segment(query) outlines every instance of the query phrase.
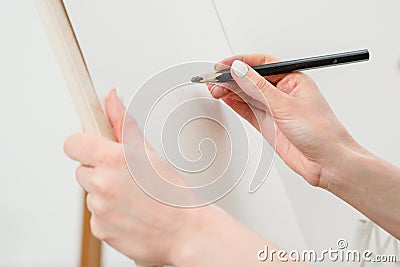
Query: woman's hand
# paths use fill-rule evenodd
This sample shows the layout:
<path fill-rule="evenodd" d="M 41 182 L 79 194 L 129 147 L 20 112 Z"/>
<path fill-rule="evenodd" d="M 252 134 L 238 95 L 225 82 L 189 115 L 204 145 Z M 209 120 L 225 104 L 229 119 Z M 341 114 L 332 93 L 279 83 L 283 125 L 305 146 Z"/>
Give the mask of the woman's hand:
<path fill-rule="evenodd" d="M 225 69 L 232 65 L 231 72 L 236 84 L 229 84 L 230 89 L 225 88 L 226 84 L 209 84 L 208 86 L 214 98 L 220 98 L 224 101 L 235 111 L 261 132 L 267 140 L 272 140 L 268 135 L 272 129 L 263 129 L 266 124 L 262 122 L 272 115 L 276 125 L 276 133 L 275 140 L 276 150 L 280 157 L 296 172 L 302 176 L 312 185 L 327 188 L 330 176 L 327 171 L 343 149 L 347 147 L 362 149 L 353 139 L 348 132 L 337 119 L 321 94 L 313 80 L 303 73 L 294 73 L 262 77 L 248 65 L 257 65 L 275 62 L 278 60 L 268 55 L 252 54 L 231 57 L 219 62 L 216 66 L 217 70 Z"/>
<path fill-rule="evenodd" d="M 390 233 L 399 238 L 400 234 L 400 207 L 399 203 L 400 189 L 400 169 L 372 154 L 357 143 L 336 117 L 311 78 L 302 73 L 294 73 L 262 77 L 248 66 L 274 62 L 278 60 L 267 55 L 253 54 L 232 57 L 224 60 L 216 65 L 217 69 L 226 68 L 232 65 L 231 73 L 236 83 L 230 86 L 232 90 L 223 89 L 224 84 L 208 85 L 214 97 L 221 98 L 235 111 L 264 134 L 266 140 L 271 140 L 270 129 L 263 129 L 263 121 L 271 115 L 277 127 L 275 145 L 276 151 L 289 167 L 302 176 L 311 184 L 328 190 L 354 207 Z"/>
<path fill-rule="evenodd" d="M 73 159 L 83 164 L 76 169 L 77 180 L 87 192 L 87 205 L 92 214 L 91 219 L 91 228 L 94 235 L 134 260 L 143 264 L 154 265 L 170 265 L 182 267 L 221 266 L 264 266 L 257 258 L 257 252 L 266 245 L 271 249 L 278 249 L 248 230 L 221 209 L 213 205 L 192 209 L 175 208 L 156 201 L 144 193 L 133 180 L 127 168 L 123 154 L 123 147 L 126 153 L 134 153 L 134 161 L 141 162 L 140 155 L 135 153 L 145 141 L 133 118 L 128 116 L 125 121 L 125 129 L 129 129 L 128 140 L 124 140 L 124 148 L 121 143 L 123 119 L 126 111 L 117 98 L 114 90 L 107 98 L 106 109 L 118 143 L 101 137 L 85 134 L 77 134 L 70 137 L 65 141 L 65 152 Z M 163 173 L 163 177 L 176 183 L 186 183 L 148 144 L 146 144 L 148 154 L 158 171 Z M 273 261 L 270 266 L 281 266 L 279 262 Z M 298 267 L 302 264 L 293 264 Z"/>
<path fill-rule="evenodd" d="M 114 133 L 118 143 L 109 140 L 102 137 L 85 134 L 77 134 L 70 137 L 65 141 L 65 152 L 73 159 L 79 161 L 82 165 L 77 168 L 76 175 L 78 182 L 87 192 L 87 205 L 92 214 L 91 221 L 91 229 L 95 236 L 105 241 L 118 250 L 141 263 L 150 264 L 173 264 L 182 247 L 192 236 L 192 232 L 199 231 L 202 221 L 207 219 L 209 207 L 200 208 L 191 210 L 175 208 L 162 204 L 149 197 L 139 188 L 130 175 L 126 165 L 123 153 L 123 146 L 120 142 L 122 137 L 122 128 L 125 111 L 113 90 L 107 98 L 106 106 L 109 119 L 113 127 Z M 133 118 L 128 117 L 125 123 L 129 125 L 129 146 L 125 146 L 125 149 L 131 150 L 144 145 L 144 139 Z M 156 152 L 150 148 L 149 156 L 154 164 L 158 164 L 157 169 L 176 181 L 181 179 Z"/>

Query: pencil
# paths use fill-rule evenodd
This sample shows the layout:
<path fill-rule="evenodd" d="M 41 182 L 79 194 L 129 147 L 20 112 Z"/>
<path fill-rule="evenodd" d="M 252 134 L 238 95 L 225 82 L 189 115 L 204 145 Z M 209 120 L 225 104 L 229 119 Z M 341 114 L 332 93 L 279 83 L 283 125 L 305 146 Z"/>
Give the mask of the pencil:
<path fill-rule="evenodd" d="M 266 76 L 290 73 L 296 71 L 307 70 L 346 64 L 370 60 L 369 59 L 369 51 L 366 49 L 347 52 L 314 57 L 292 60 L 272 63 L 251 67 L 262 76 Z M 191 82 L 196 83 L 215 83 L 232 81 L 233 79 L 229 69 L 218 71 L 219 72 L 205 74 L 200 76 L 196 76 L 191 79 Z"/>

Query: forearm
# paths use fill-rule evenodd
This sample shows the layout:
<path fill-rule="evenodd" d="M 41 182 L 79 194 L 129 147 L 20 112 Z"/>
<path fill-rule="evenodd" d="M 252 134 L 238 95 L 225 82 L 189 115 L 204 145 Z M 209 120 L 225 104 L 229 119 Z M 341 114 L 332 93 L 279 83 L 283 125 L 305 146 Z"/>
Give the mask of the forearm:
<path fill-rule="evenodd" d="M 348 203 L 354 207 L 397 238 L 400 238 L 400 169 L 363 149 L 354 149 L 344 148 L 334 164 L 330 167 L 326 168 L 324 173 L 326 182 L 323 187 Z"/>
<path fill-rule="evenodd" d="M 268 246 L 269 251 L 274 250 L 279 251 L 279 249 L 267 241 L 253 233 L 219 208 L 211 207 L 210 212 L 206 212 L 197 225 L 197 229 L 192 229 L 178 244 L 176 252 L 173 261 L 175 266 L 182 267 L 190 266 L 191 267 L 201 267 L 206 266 L 210 267 L 229 266 L 305 266 L 305 263 L 293 262 L 285 262 L 279 261 L 276 257 L 271 263 L 271 258 L 263 262 L 258 259 L 258 252 Z"/>

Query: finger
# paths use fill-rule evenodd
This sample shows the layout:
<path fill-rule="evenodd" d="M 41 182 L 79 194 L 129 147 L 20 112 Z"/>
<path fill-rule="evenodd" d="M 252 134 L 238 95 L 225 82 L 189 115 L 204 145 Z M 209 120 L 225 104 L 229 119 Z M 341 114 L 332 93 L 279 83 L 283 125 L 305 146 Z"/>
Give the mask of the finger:
<path fill-rule="evenodd" d="M 92 178 L 94 174 L 94 168 L 81 165 L 77 168 L 75 173 L 76 177 L 77 180 L 81 187 L 87 192 L 92 192 L 91 184 L 90 181 Z"/>
<path fill-rule="evenodd" d="M 208 84 L 208 86 L 210 93 L 214 98 L 219 99 L 233 92 L 238 93 L 242 90 L 240 88 L 236 83 L 232 83 L 231 82 L 227 83 L 222 83 L 212 84 Z"/>
<path fill-rule="evenodd" d="M 64 150 L 67 155 L 72 159 L 80 162 L 84 165 L 91 166 L 96 166 L 99 162 L 102 157 L 107 156 L 107 154 L 115 149 L 115 143 L 105 138 L 100 136 L 80 133 L 69 136 L 64 143 Z"/>
<path fill-rule="evenodd" d="M 86 196 L 86 203 L 87 209 L 91 212 L 89 213 L 93 214 L 93 210 L 91 198 L 92 198 L 92 196 L 89 192 Z"/>
<path fill-rule="evenodd" d="M 229 96 L 227 96 L 223 98 L 223 100 L 227 105 L 231 107 L 233 111 L 234 111 L 240 116 L 244 119 L 246 120 L 258 130 L 260 129 L 259 125 L 258 125 L 256 117 L 252 109 L 249 108 L 247 104 L 241 101 L 236 100 L 236 99 Z"/>
<path fill-rule="evenodd" d="M 81 165 L 77 168 L 76 169 L 75 173 L 76 179 L 83 190 L 84 190 L 87 192 L 91 192 L 93 191 L 91 185 L 90 180 L 93 179 L 94 168 Z"/>
<path fill-rule="evenodd" d="M 107 114 L 113 130 L 114 135 L 117 141 L 121 143 L 122 139 L 122 135 L 123 123 L 126 111 L 126 110 L 120 101 L 117 95 L 116 89 L 113 89 L 107 96 L 105 105 Z"/>
<path fill-rule="evenodd" d="M 283 92 L 278 89 L 267 80 L 243 62 L 237 59 L 232 65 L 231 72 L 232 76 L 240 88 L 248 95 L 257 100 L 265 105 L 270 107 L 273 111 L 275 106 L 276 108 L 283 100 L 287 100 L 289 96 Z"/>
<path fill-rule="evenodd" d="M 88 193 L 86 197 L 86 204 L 88 209 L 91 213 L 93 215 L 101 217 L 106 214 L 109 210 L 110 205 L 109 202 L 97 194 Z"/>
<path fill-rule="evenodd" d="M 137 124 L 135 119 L 127 113 L 125 108 L 119 100 L 115 88 L 109 94 L 106 100 L 106 109 L 108 116 L 110 122 L 113 129 L 114 135 L 116 139 L 120 143 L 122 143 L 124 137 L 124 143 L 143 143 L 144 139 L 142 134 Z"/>
<path fill-rule="evenodd" d="M 250 66 L 254 66 L 266 64 L 270 63 L 279 62 L 279 59 L 267 54 L 244 54 L 240 55 L 237 55 L 224 59 L 216 64 L 215 65 L 214 67 L 216 71 L 227 69 L 232 65 L 235 60 L 239 60 L 243 62 L 244 62 Z M 277 75 L 266 76 L 267 79 L 272 83 L 276 83 L 278 82 L 288 74 L 279 74 Z"/>
<path fill-rule="evenodd" d="M 251 66 L 260 65 L 279 61 L 278 59 L 266 54 L 247 54 L 243 55 L 238 55 L 227 58 L 221 61 L 215 65 L 215 70 L 217 71 L 230 68 L 230 67 L 235 60 L 240 60 Z M 219 83 L 215 84 L 208 84 L 208 88 L 213 97 L 217 99 L 222 98 L 229 94 L 229 90 L 226 89 L 226 86 L 231 86 L 232 83 Z M 281 75 L 275 75 L 267 77 L 268 80 L 273 83 L 277 83 L 287 75 L 285 74 Z"/>
<path fill-rule="evenodd" d="M 223 83 L 222 86 L 219 84 L 215 84 L 210 90 L 211 95 L 215 98 L 218 99 L 223 99 L 226 103 L 225 99 L 228 98 L 232 100 L 236 100 L 240 102 L 244 102 L 250 108 L 254 107 L 255 108 L 261 110 L 265 110 L 265 105 L 257 100 L 249 96 L 244 92 L 241 90 L 239 86 L 235 83 L 229 83 L 229 88 L 224 86 L 228 83 Z"/>
<path fill-rule="evenodd" d="M 218 99 L 228 94 L 228 90 L 223 87 L 218 85 L 219 84 L 207 84 L 209 90 L 211 95 L 215 98 Z"/>

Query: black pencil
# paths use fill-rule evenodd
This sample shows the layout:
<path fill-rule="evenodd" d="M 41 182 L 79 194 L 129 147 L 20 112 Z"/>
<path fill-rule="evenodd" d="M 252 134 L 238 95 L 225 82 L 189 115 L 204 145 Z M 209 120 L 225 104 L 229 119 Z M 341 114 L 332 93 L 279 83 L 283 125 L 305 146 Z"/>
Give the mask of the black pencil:
<path fill-rule="evenodd" d="M 365 61 L 369 60 L 369 51 L 366 49 L 362 50 L 333 54 L 308 58 L 265 64 L 251 67 L 262 76 L 268 76 L 272 75 L 289 73 L 291 72 L 326 67 Z M 229 69 L 216 72 L 194 77 L 190 80 L 193 82 L 202 83 L 215 83 L 231 81 L 233 80 Z"/>

